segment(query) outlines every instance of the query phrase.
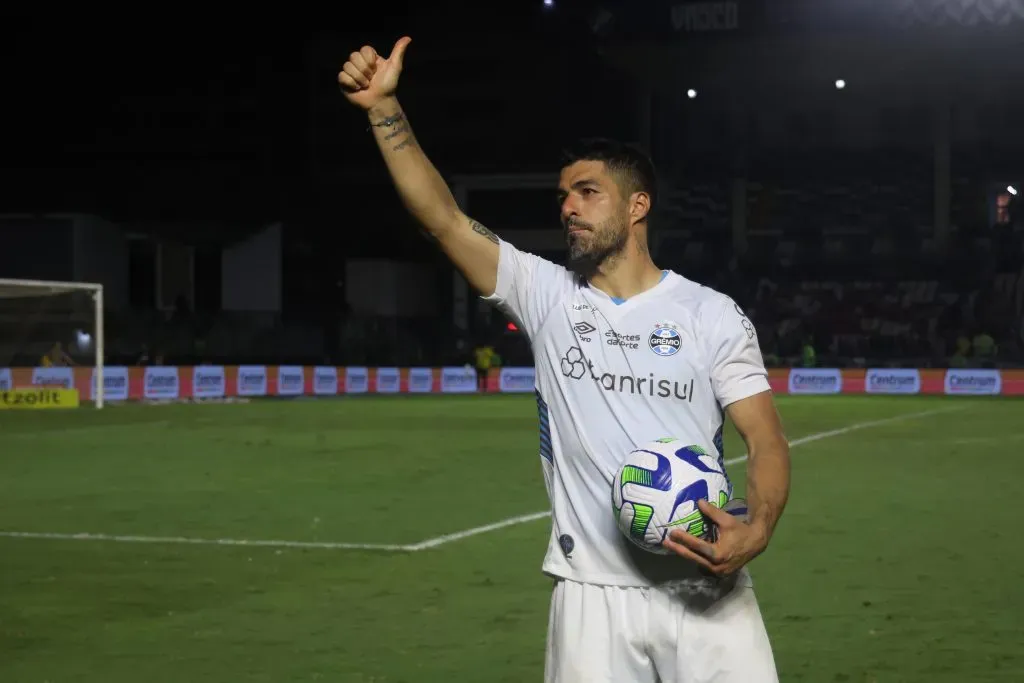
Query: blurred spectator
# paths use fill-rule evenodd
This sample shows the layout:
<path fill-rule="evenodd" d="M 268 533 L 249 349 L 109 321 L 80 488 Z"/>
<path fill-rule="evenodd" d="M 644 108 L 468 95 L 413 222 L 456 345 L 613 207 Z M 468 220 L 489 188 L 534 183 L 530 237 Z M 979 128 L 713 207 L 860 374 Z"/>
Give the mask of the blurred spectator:
<path fill-rule="evenodd" d="M 477 370 L 479 390 L 484 393 L 487 389 L 487 380 L 492 367 L 496 367 L 501 362 L 494 348 L 487 343 L 476 348 L 474 352 L 476 369 Z"/>
<path fill-rule="evenodd" d="M 812 337 L 809 336 L 805 338 L 802 349 L 802 365 L 806 368 L 814 368 L 817 364 L 816 356 L 817 356 Z"/>
<path fill-rule="evenodd" d="M 992 336 L 983 330 L 979 330 L 972 340 L 972 344 L 974 353 L 974 358 L 980 367 L 994 367 L 994 364 L 997 351 L 996 343 Z"/>
<path fill-rule="evenodd" d="M 74 361 L 65 351 L 60 342 L 55 342 L 51 349 L 39 359 L 41 367 L 69 367 L 74 365 Z"/>
<path fill-rule="evenodd" d="M 968 366 L 971 347 L 971 343 L 965 333 L 961 332 L 956 339 L 954 353 L 950 360 L 950 366 L 954 368 L 964 368 Z"/>

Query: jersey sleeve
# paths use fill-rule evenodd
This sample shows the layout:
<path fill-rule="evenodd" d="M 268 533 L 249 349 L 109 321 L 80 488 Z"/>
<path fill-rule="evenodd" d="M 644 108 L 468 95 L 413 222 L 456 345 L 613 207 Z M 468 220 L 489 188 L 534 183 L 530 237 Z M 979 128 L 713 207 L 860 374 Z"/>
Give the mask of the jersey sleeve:
<path fill-rule="evenodd" d="M 711 376 L 713 390 L 717 400 L 723 408 L 739 400 L 770 390 L 767 372 L 765 368 L 754 325 L 733 300 L 723 296 L 721 301 L 716 303 L 717 313 L 712 315 L 712 332 L 710 336 Z"/>
<path fill-rule="evenodd" d="M 540 329 L 550 312 L 571 290 L 573 279 L 569 271 L 553 262 L 520 250 L 508 242 L 501 240 L 497 284 L 494 294 L 480 298 L 496 307 L 512 319 L 527 336 L 532 340 Z"/>

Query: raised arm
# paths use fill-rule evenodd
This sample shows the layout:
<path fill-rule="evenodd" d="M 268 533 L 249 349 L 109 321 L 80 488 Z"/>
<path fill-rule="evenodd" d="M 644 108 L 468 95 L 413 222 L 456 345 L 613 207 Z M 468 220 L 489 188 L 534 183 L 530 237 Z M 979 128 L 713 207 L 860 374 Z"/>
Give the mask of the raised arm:
<path fill-rule="evenodd" d="M 496 235 L 478 222 L 463 214 L 444 180 L 418 144 L 410 124 L 395 95 L 405 52 L 411 38 L 403 37 L 395 45 L 390 56 L 385 59 L 367 45 L 352 54 L 339 73 L 338 80 L 347 99 L 365 111 L 384 160 L 403 204 L 412 215 L 440 245 L 442 249 L 475 289 L 484 296 L 490 296 L 496 289 L 499 260 L 499 241 Z"/>

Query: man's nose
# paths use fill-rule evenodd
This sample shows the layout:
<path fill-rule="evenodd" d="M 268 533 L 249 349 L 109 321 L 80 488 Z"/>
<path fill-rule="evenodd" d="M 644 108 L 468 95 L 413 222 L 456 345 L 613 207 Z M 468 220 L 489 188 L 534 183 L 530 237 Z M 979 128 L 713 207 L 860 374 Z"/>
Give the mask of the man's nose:
<path fill-rule="evenodd" d="M 574 217 L 578 217 L 579 213 L 578 207 L 572 199 L 566 199 L 563 203 L 561 209 L 561 217 L 564 224 Z"/>

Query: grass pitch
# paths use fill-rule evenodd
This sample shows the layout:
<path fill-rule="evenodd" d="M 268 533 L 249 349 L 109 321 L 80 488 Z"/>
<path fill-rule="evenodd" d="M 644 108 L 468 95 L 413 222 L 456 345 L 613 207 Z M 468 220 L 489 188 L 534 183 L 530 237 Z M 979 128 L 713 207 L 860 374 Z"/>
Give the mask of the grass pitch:
<path fill-rule="evenodd" d="M 305 681 L 397 683 L 541 681 L 550 582 L 539 573 L 550 522 L 542 519 L 465 538 L 419 552 L 0 537 L 0 679 L 3 683 Z M 547 508 L 539 464 L 535 405 L 527 396 L 405 397 L 186 406 L 122 406 L 99 412 L 0 414 L 0 532 L 407 545 Z M 790 440 L 901 415 L 945 411 L 826 436 L 793 449 L 793 496 L 770 549 L 751 566 L 783 682 L 940 683 L 1024 680 L 1024 649 L 1020 648 L 1023 552 L 1014 501 L 1024 497 L 1024 404 L 1011 400 L 870 396 L 778 399 Z M 739 437 L 727 432 L 726 458 L 744 454 Z M 740 463 L 730 469 L 741 493 L 746 472 Z"/>

